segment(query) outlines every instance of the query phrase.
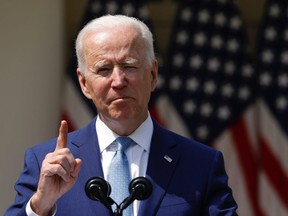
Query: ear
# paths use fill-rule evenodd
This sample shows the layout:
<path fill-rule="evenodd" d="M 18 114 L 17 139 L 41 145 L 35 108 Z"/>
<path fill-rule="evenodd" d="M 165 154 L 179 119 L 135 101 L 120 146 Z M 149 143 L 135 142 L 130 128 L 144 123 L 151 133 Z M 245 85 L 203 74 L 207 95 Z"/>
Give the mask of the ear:
<path fill-rule="evenodd" d="M 77 74 L 79 83 L 81 87 L 82 92 L 88 99 L 92 99 L 89 88 L 87 84 L 87 81 L 85 75 L 81 73 L 80 68 L 77 68 Z"/>
<path fill-rule="evenodd" d="M 158 77 L 158 61 L 155 59 L 153 62 L 151 70 L 151 76 L 152 78 L 151 83 L 152 81 L 151 86 L 151 91 L 154 91 L 156 89 Z"/>

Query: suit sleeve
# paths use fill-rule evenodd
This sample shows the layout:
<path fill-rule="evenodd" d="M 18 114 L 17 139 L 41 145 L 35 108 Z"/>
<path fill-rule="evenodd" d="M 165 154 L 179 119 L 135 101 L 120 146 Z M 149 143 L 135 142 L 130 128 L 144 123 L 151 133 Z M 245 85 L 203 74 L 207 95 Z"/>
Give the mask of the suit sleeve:
<path fill-rule="evenodd" d="M 26 210 L 25 212 L 26 205 L 33 194 L 36 191 L 38 183 L 40 171 L 41 163 L 40 165 L 35 155 L 31 149 L 27 149 L 26 154 L 25 152 L 24 166 L 23 170 L 21 173 L 19 178 L 16 183 L 14 187 L 16 192 L 16 195 L 14 203 L 8 208 L 5 214 L 5 216 L 16 216 L 14 215 L 22 216 L 26 215 Z"/>
<path fill-rule="evenodd" d="M 223 156 L 221 152 L 217 152 L 214 159 L 214 163 L 212 163 L 212 166 L 209 179 L 206 196 L 206 203 L 205 211 L 203 215 L 211 215 L 215 216 L 219 215 L 232 216 L 237 215 L 236 211 L 237 205 L 233 197 L 231 188 L 228 185 L 228 177 L 225 170 Z"/>

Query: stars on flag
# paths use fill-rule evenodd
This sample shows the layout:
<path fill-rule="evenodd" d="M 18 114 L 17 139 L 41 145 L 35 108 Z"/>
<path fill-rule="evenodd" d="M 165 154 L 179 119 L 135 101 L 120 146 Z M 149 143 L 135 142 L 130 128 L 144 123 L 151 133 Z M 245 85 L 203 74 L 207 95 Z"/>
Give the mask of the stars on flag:
<path fill-rule="evenodd" d="M 278 77 L 278 86 L 281 88 L 287 88 L 288 86 L 288 74 L 284 72 L 282 72 Z"/>
<path fill-rule="evenodd" d="M 221 90 L 222 94 L 224 97 L 228 97 L 228 98 L 232 96 L 234 92 L 234 89 L 230 83 L 223 85 Z"/>
<path fill-rule="evenodd" d="M 275 18 L 279 17 L 279 16 L 281 12 L 279 5 L 275 3 L 275 4 L 272 5 L 269 9 L 269 14 L 271 18 Z"/>
<path fill-rule="evenodd" d="M 108 11 L 108 13 L 115 14 L 117 12 L 118 8 L 118 4 L 114 1 L 111 1 L 107 3 L 106 6 L 106 11 Z"/>
<path fill-rule="evenodd" d="M 205 93 L 210 95 L 214 94 L 217 87 L 215 82 L 216 81 L 210 80 L 205 83 L 204 84 L 204 91 Z"/>
<path fill-rule="evenodd" d="M 234 16 L 236 17 L 231 18 L 230 23 L 230 28 L 234 30 L 239 30 L 242 26 L 242 21 L 240 17 L 238 16 Z"/>
<path fill-rule="evenodd" d="M 190 67 L 195 69 L 199 69 L 202 65 L 203 64 L 203 60 L 200 55 L 195 55 L 191 57 L 190 60 Z"/>
<path fill-rule="evenodd" d="M 211 41 L 211 47 L 214 49 L 218 49 L 218 50 L 222 48 L 224 42 L 223 41 L 222 37 L 218 36 L 220 35 L 214 35 L 216 36 L 212 36 Z"/>
<path fill-rule="evenodd" d="M 266 87 L 270 86 L 271 82 L 272 82 L 272 78 L 269 72 L 265 71 L 267 72 L 263 72 L 260 76 L 260 82 L 261 86 Z"/>
<path fill-rule="evenodd" d="M 230 109 L 226 106 L 221 106 L 220 108 L 219 106 L 218 112 L 217 114 L 219 119 L 224 120 L 228 119 L 230 116 Z"/>
<path fill-rule="evenodd" d="M 193 78 L 188 79 L 186 83 L 186 88 L 188 92 L 192 92 L 197 90 L 199 86 L 199 84 L 198 79 L 191 77 Z"/>
<path fill-rule="evenodd" d="M 242 67 L 242 73 L 243 77 L 248 77 L 248 78 L 253 76 L 254 74 L 254 68 L 250 65 L 252 64 L 244 64 Z"/>
<path fill-rule="evenodd" d="M 263 62 L 269 64 L 270 62 L 271 64 L 274 59 L 274 53 L 269 49 L 263 51 L 261 57 L 262 55 L 262 60 Z"/>
<path fill-rule="evenodd" d="M 211 58 L 207 60 L 207 67 L 208 71 L 215 72 L 219 70 L 220 66 L 220 62 L 218 58 Z"/>
<path fill-rule="evenodd" d="M 288 42 L 288 30 L 287 28 L 284 32 L 283 39 L 284 37 L 284 41 Z"/>
<path fill-rule="evenodd" d="M 175 54 L 173 58 L 173 65 L 176 67 L 181 68 L 182 67 L 185 60 L 182 54 L 180 53 L 176 54 Z"/>
<path fill-rule="evenodd" d="M 207 2 L 200 1 L 192 5 L 187 2 L 183 2 L 176 21 L 176 25 L 172 37 L 172 45 L 173 49 L 170 56 L 167 60 L 168 68 L 166 76 L 167 89 L 169 97 L 189 129 L 192 137 L 204 143 L 209 143 L 236 118 L 240 115 L 248 104 L 252 101 L 255 94 L 254 90 L 250 88 L 252 83 L 256 82 L 255 74 L 253 69 L 249 55 L 243 37 L 243 23 L 238 12 L 232 4 L 228 4 L 226 0 L 213 1 L 213 7 Z M 218 7 L 226 9 L 220 11 Z M 267 53 L 265 57 L 269 61 Z"/>
<path fill-rule="evenodd" d="M 93 14 L 97 14 L 101 12 L 102 8 L 100 1 L 93 1 L 91 5 L 91 10 Z"/>
<path fill-rule="evenodd" d="M 170 80 L 170 88 L 173 90 L 179 90 L 182 85 L 182 79 L 181 81 L 180 77 L 176 76 L 174 77 Z"/>
<path fill-rule="evenodd" d="M 182 10 L 181 15 L 181 20 L 187 22 L 189 22 L 192 18 L 192 13 L 190 9 L 188 8 L 184 8 L 186 9 Z"/>
<path fill-rule="evenodd" d="M 226 24 L 227 20 L 223 13 L 219 13 L 215 15 L 215 24 L 222 27 Z"/>
<path fill-rule="evenodd" d="M 124 14 L 135 14 L 135 9 L 131 3 L 128 3 L 123 6 L 123 10 Z"/>
<path fill-rule="evenodd" d="M 229 75 L 233 75 L 236 69 L 235 63 L 232 61 L 227 61 L 224 65 L 224 70 L 225 74 Z"/>
<path fill-rule="evenodd" d="M 284 119 L 288 116 L 288 77 L 287 73 L 288 67 L 288 30 L 287 26 L 288 16 L 288 12 L 283 5 L 280 8 L 280 2 L 270 1 L 267 10 L 267 16 L 264 21 L 263 32 L 264 34 L 260 38 L 259 53 L 261 58 L 259 60 L 259 68 L 260 72 L 258 81 L 262 91 L 264 99 L 271 109 L 273 114 L 277 117 L 280 124 L 286 131 L 286 122 L 282 121 Z"/>
<path fill-rule="evenodd" d="M 287 65 L 288 65 L 288 51 L 285 51 L 281 53 L 281 63 Z"/>
<path fill-rule="evenodd" d="M 228 51 L 233 52 L 233 53 L 237 51 L 239 47 L 239 44 L 236 39 L 232 39 L 227 42 L 227 47 Z"/>
<path fill-rule="evenodd" d="M 203 32 L 199 32 L 195 34 L 194 37 L 194 44 L 198 46 L 202 46 L 205 45 L 205 44 L 207 40 L 206 36 Z"/>
<path fill-rule="evenodd" d="M 137 1 L 130 0 L 118 1 L 112 0 L 108 1 L 102 0 L 94 0 L 96 1 L 91 1 L 91 5 L 90 8 L 91 12 L 94 16 L 95 17 L 109 13 L 110 14 L 123 14 L 131 16 L 133 16 L 141 18 L 145 20 L 149 19 L 149 12 L 147 8 L 147 6 L 142 4 L 138 6 L 139 3 L 135 4 Z"/>
<path fill-rule="evenodd" d="M 272 41 L 275 40 L 276 36 L 277 36 L 277 32 L 276 32 L 274 27 L 268 27 L 267 29 L 266 27 L 265 34 L 265 39 L 268 40 Z"/>
<path fill-rule="evenodd" d="M 193 100 L 188 100 L 184 102 L 184 108 L 183 108 L 185 113 L 189 115 L 191 115 L 195 112 L 196 108 L 196 106 Z"/>
<path fill-rule="evenodd" d="M 177 38 L 176 40 L 179 45 L 185 45 L 187 42 L 189 37 L 186 31 L 181 31 L 177 34 Z"/>
<path fill-rule="evenodd" d="M 280 96 L 276 98 L 276 108 L 277 106 L 278 110 L 282 111 L 280 110 L 286 110 L 287 108 L 288 102 L 286 97 L 284 96 Z"/>
<path fill-rule="evenodd" d="M 248 86 L 242 86 L 244 87 L 239 88 L 239 99 L 243 100 L 247 100 L 249 98 L 251 94 L 250 90 Z"/>
<path fill-rule="evenodd" d="M 198 19 L 199 23 L 205 24 L 206 22 L 207 24 L 210 18 L 210 13 L 205 9 L 204 9 L 200 11 L 198 15 Z"/>

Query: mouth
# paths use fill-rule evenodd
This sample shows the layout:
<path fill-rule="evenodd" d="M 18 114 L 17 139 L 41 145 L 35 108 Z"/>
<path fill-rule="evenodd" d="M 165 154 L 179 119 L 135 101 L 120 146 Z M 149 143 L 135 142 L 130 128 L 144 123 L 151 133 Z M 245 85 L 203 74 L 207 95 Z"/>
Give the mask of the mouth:
<path fill-rule="evenodd" d="M 111 104 L 113 102 L 125 102 L 129 100 L 133 100 L 132 99 L 131 97 L 127 97 L 123 96 L 124 97 L 116 97 L 111 100 Z"/>

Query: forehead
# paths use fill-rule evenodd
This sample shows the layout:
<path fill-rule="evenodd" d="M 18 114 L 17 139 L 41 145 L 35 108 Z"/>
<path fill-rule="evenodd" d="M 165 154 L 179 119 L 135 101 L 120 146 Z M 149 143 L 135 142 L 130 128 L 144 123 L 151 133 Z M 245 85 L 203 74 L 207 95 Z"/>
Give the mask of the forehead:
<path fill-rule="evenodd" d="M 122 52 L 131 52 L 131 54 L 135 51 L 139 53 L 144 51 L 144 39 L 140 35 L 139 30 L 134 27 L 130 26 L 121 26 L 114 28 L 104 28 L 88 34 L 84 40 L 84 53 L 91 55 L 91 54 L 96 55 L 100 54 L 101 55 L 107 53 L 111 53 L 111 52 L 120 54 Z"/>

